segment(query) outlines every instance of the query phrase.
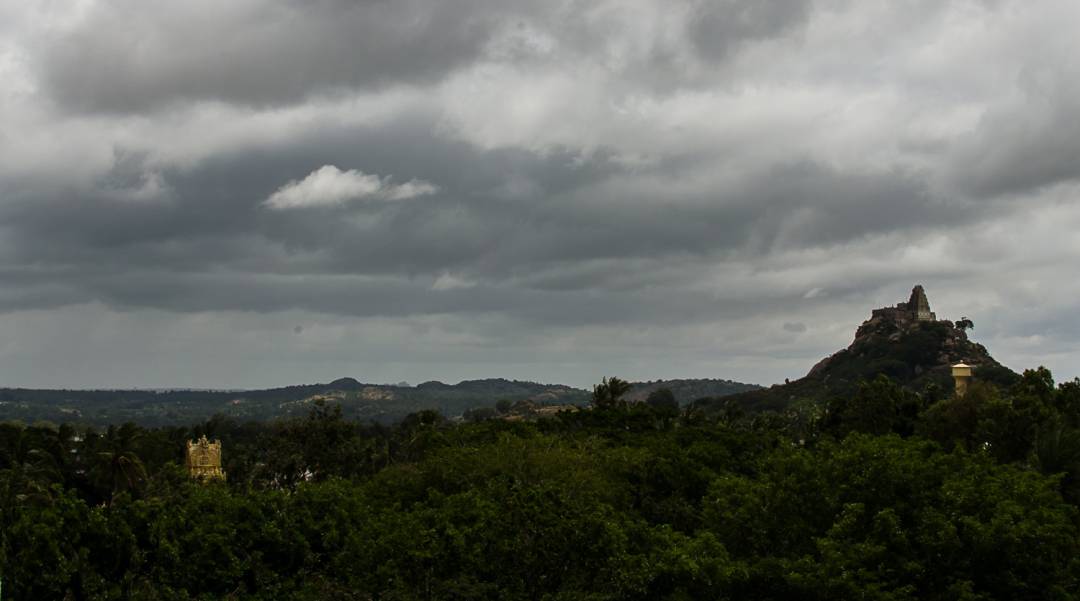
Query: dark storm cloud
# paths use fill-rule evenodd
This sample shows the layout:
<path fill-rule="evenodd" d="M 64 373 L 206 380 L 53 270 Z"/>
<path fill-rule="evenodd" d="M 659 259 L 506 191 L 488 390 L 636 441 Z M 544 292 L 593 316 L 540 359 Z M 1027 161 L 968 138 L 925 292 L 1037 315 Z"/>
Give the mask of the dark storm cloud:
<path fill-rule="evenodd" d="M 541 326 L 573 326 L 630 323 L 682 323 L 729 318 L 783 303 L 779 301 L 731 301 L 719 303 L 713 294 L 701 291 L 673 296 L 663 289 L 644 290 L 629 294 L 603 293 L 581 289 L 550 291 L 524 289 L 519 287 L 482 284 L 459 289 L 433 290 L 431 278 L 404 278 L 307 274 L 284 275 L 225 272 L 178 273 L 174 272 L 128 270 L 122 273 L 105 270 L 78 269 L 57 273 L 0 271 L 14 294 L 0 293 L 0 311 L 55 308 L 66 305 L 96 302 L 123 309 L 156 309 L 178 312 L 244 311 L 268 312 L 302 310 L 320 314 L 359 317 L 402 317 L 445 314 L 461 316 L 495 314 Z"/>
<path fill-rule="evenodd" d="M 582 162 L 576 154 L 554 152 L 542 155 L 514 149 L 479 151 L 464 144 L 440 141 L 415 124 L 367 129 L 319 131 L 276 150 L 213 157 L 192 169 L 163 171 L 159 176 L 169 196 L 161 201 L 130 201 L 125 191 L 139 186 L 145 166 L 129 153 L 116 153 L 114 165 L 90 190 L 66 189 L 47 195 L 26 194 L 0 206 L 0 221 L 11 226 L 15 260 L 25 263 L 127 267 L 154 266 L 182 271 L 242 265 L 273 270 L 318 269 L 338 273 L 428 273 L 482 261 L 498 247 L 509 247 L 534 225 L 528 214 L 548 195 L 557 195 L 619 170 L 601 155 Z M 441 190 L 436 194 L 391 205 L 278 212 L 266 208 L 262 202 L 283 183 L 301 178 L 326 163 L 394 176 L 400 182 L 415 178 L 436 182 Z M 536 182 L 534 198 L 511 201 L 501 198 L 498 189 L 508 175 Z M 281 247 L 281 256 L 267 256 L 270 245 Z M 318 255 L 318 259 L 305 259 L 308 252 Z"/>
<path fill-rule="evenodd" d="M 1050 73 L 1035 74 L 1021 79 L 1023 87 L 1019 98 L 1011 99 L 987 112 L 969 139 L 963 141 L 954 160 L 955 180 L 974 195 L 989 196 L 1020 193 L 1063 182 L 1080 181 L 1080 121 L 1075 118 L 1080 110 L 1080 86 L 1074 73 L 1055 70 Z"/>
<path fill-rule="evenodd" d="M 478 56 L 500 17 L 512 18 L 515 11 L 509 5 L 496 14 L 481 1 L 434 3 L 413 0 L 344 2 L 333 0 L 309 2 L 194 2 L 165 6 L 130 0 L 95 3 L 74 29 L 57 34 L 40 56 L 40 77 L 56 101 L 76 108 L 110 113 L 136 111 L 193 100 L 216 100 L 261 105 L 297 102 L 312 94 L 350 87 L 376 87 L 397 83 L 415 83 L 438 77 Z"/>
<path fill-rule="evenodd" d="M 413 328 L 430 356 L 453 354 L 461 344 L 480 344 L 475 360 L 499 366 L 514 341 L 528 340 L 517 355 L 531 358 L 533 345 L 551 344 L 547 361 L 589 348 L 604 366 L 637 359 L 675 370 L 712 352 L 774 378 L 813 359 L 842 345 L 869 308 L 900 301 L 916 281 L 962 308 L 1005 338 L 1023 335 L 1000 324 L 998 288 L 1027 285 L 1032 298 L 1080 294 L 1056 275 L 1080 257 L 1068 243 L 1080 220 L 1072 200 L 1080 178 L 1077 113 L 1080 97 L 1072 71 L 1074 5 L 1054 0 L 1018 12 L 1010 1 L 976 3 L 808 1 L 452 2 L 192 2 L 173 6 L 114 0 L 85 3 L 79 10 L 0 14 L 0 119 L 0 337 L 0 365 L 26 342 L 66 340 L 20 329 L 20 315 L 41 311 L 69 326 L 95 314 L 117 322 L 119 347 L 132 323 L 195 328 L 205 340 L 247 335 L 234 322 L 247 320 L 314 348 L 343 336 L 340 355 L 398 345 L 402 328 Z M 366 194 L 311 175 L 320 173 L 394 187 L 420 181 L 423 194 Z M 1046 336 L 1073 304 L 1060 302 L 1017 321 Z M 266 202 L 285 186 L 308 180 L 307 196 L 286 210 Z"/>
<path fill-rule="evenodd" d="M 847 174 L 810 162 L 780 165 L 745 175 L 735 183 L 664 199 L 646 190 L 629 195 L 611 182 L 633 176 L 666 185 L 675 178 L 664 165 L 631 173 L 604 154 L 536 153 L 513 149 L 484 151 L 430 138 L 430 130 L 413 123 L 331 132 L 317 131 L 280 149 L 212 157 L 193 169 L 165 171 L 159 177 L 168 194 L 165 200 L 131 201 L 121 191 L 141 187 L 146 167 L 141 156 L 117 152 L 114 165 L 92 191 L 68 191 L 57 197 L 31 197 L 0 209 L 0 218 L 14 230 L 12 262 L 78 270 L 79 277 L 62 276 L 66 294 L 52 294 L 50 304 L 78 303 L 91 299 L 122 305 L 164 308 L 177 311 L 302 309 L 354 315 L 502 311 L 528 316 L 546 306 L 559 306 L 549 317 L 576 324 L 589 315 L 614 317 L 622 313 L 589 310 L 589 296 L 565 295 L 566 307 L 534 291 L 631 290 L 644 284 L 656 268 L 670 275 L 658 281 L 677 290 L 688 275 L 671 267 L 720 260 L 726 256 L 835 245 L 884 231 L 946 225 L 959 214 L 931 197 L 916 178 L 899 172 Z M 285 182 L 299 179 L 325 163 L 436 183 L 438 193 L 397 203 L 273 211 L 263 201 Z M 433 278 L 451 272 L 481 286 L 450 294 L 431 290 Z M 529 196 L 505 199 L 499 187 L 510 175 L 533 182 Z M 634 319 L 667 315 L 679 298 L 667 297 L 666 303 L 646 303 L 632 311 Z M 152 270 L 162 274 L 161 280 L 132 279 L 122 274 Z M 379 284 L 340 276 L 380 276 Z M 27 306 L 26 299 L 14 299 L 8 307 Z M 206 281 L 208 271 L 229 273 Z"/>
<path fill-rule="evenodd" d="M 643 30 L 637 42 L 651 48 L 641 55 L 612 53 L 624 44 L 625 29 L 613 26 L 651 17 L 637 4 L 574 2 L 562 5 L 516 1 L 466 0 L 444 3 L 421 0 L 278 2 L 251 0 L 234 3 L 196 2 L 165 6 L 127 0 L 94 3 L 71 25 L 55 29 L 29 53 L 39 82 L 52 100 L 70 109 L 106 113 L 141 112 L 196 101 L 218 101 L 255 106 L 294 104 L 321 94 L 342 94 L 354 89 L 373 90 L 400 84 L 428 86 L 486 58 L 534 67 L 554 63 L 563 67 L 607 54 L 607 68 L 616 69 L 628 80 L 652 81 L 677 86 L 689 82 L 681 40 Z M 686 15 L 686 26 L 674 33 L 688 36 L 699 57 L 714 66 L 742 46 L 787 34 L 806 22 L 811 10 L 810 0 L 751 2 L 740 0 L 705 2 L 676 0 L 663 11 Z"/>

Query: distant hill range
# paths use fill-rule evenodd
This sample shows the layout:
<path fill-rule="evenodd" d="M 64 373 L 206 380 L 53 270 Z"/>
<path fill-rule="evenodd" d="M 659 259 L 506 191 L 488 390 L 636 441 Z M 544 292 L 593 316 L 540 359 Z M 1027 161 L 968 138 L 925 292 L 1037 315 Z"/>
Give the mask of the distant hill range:
<path fill-rule="evenodd" d="M 680 404 L 687 404 L 698 399 L 716 397 L 722 397 L 739 393 L 762 389 L 760 385 L 743 383 L 722 379 L 672 379 L 633 383 L 630 392 L 624 395 L 624 399 L 631 402 L 638 402 L 645 401 L 651 392 L 665 388 L 671 391 Z"/>
<path fill-rule="evenodd" d="M 261 390 L 229 391 L 197 390 L 64 390 L 0 389 L 0 420 L 75 422 L 99 425 L 129 421 L 147 425 L 165 425 L 196 422 L 218 414 L 240 419 L 260 420 L 307 414 L 313 402 L 320 400 L 341 406 L 345 415 L 351 418 L 390 422 L 420 410 L 432 409 L 447 415 L 456 415 L 475 406 L 492 405 L 503 397 L 514 401 L 528 399 L 538 403 L 584 403 L 589 396 L 585 391 L 567 386 L 494 379 L 464 381 L 453 385 L 432 381 L 413 386 L 401 385 L 364 384 L 352 378 L 342 378 L 329 383 L 293 386 Z"/>
<path fill-rule="evenodd" d="M 470 380 L 451 385 L 434 381 L 413 386 L 365 384 L 349 377 L 328 383 L 244 391 L 178 390 L 45 390 L 0 388 L 0 420 L 44 421 L 101 425 L 131 421 L 150 426 L 194 423 L 218 414 L 242 420 L 261 420 L 307 414 L 312 404 L 320 400 L 341 406 L 347 418 L 390 422 L 421 410 L 435 410 L 447 416 L 458 416 L 471 409 L 494 407 L 501 399 L 534 407 L 588 404 L 591 391 L 563 385 L 495 379 Z M 908 301 L 871 311 L 870 318 L 858 327 L 852 344 L 815 364 L 804 378 L 768 388 L 721 379 L 687 379 L 634 383 L 625 400 L 644 401 L 655 389 L 668 388 L 682 405 L 692 402 L 706 410 L 734 403 L 746 410 L 781 410 L 797 399 L 820 400 L 851 393 L 860 382 L 884 373 L 909 389 L 921 392 L 931 385 L 951 393 L 950 365 L 961 361 L 975 367 L 975 378 L 1006 384 L 1019 376 L 996 361 L 983 345 L 970 341 L 966 332 L 975 325 L 964 317 L 956 322 L 937 319 L 921 286 L 915 286 Z"/>
<path fill-rule="evenodd" d="M 469 380 L 454 384 L 431 381 L 412 386 L 400 385 L 365 384 L 351 378 L 342 378 L 329 383 L 243 391 L 197 390 L 55 390 L 0 388 L 0 420 L 40 421 L 79 423 L 100 426 L 131 421 L 149 426 L 188 424 L 219 414 L 242 420 L 261 420 L 307 414 L 312 404 L 320 400 L 341 406 L 346 417 L 364 420 L 391 422 L 421 410 L 435 410 L 447 416 L 460 415 L 470 409 L 495 406 L 498 401 L 527 402 L 534 406 L 559 405 L 586 405 L 592 397 L 590 391 L 563 385 L 496 379 Z M 688 380 L 636 383 L 626 398 L 643 401 L 652 390 L 667 387 L 684 403 L 702 397 L 716 397 L 761 387 L 724 380 Z"/>
<path fill-rule="evenodd" d="M 941 320 L 932 312 L 922 286 L 915 286 L 908 301 L 893 306 L 872 310 L 870 318 L 859 325 L 852 344 L 815 364 L 805 377 L 784 384 L 732 396 L 724 399 L 724 403 L 734 402 L 749 410 L 782 409 L 796 399 L 818 400 L 851 393 L 861 381 L 874 379 L 880 374 L 885 374 L 911 390 L 922 393 L 930 385 L 952 393 L 951 365 L 961 362 L 974 366 L 976 378 L 1007 385 L 1018 377 L 1016 373 L 997 362 L 983 345 L 970 341 L 966 332 L 975 325 L 964 317 L 957 321 Z"/>

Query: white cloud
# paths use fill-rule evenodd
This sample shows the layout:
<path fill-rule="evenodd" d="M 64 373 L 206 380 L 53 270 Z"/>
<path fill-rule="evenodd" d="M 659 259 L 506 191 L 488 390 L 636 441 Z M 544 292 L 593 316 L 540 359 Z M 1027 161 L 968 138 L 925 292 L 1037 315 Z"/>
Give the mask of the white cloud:
<path fill-rule="evenodd" d="M 384 190 L 385 197 L 390 200 L 403 200 L 420 196 L 432 194 L 438 191 L 437 187 L 430 183 L 422 180 L 413 179 L 403 184 L 395 186 L 387 186 Z"/>
<path fill-rule="evenodd" d="M 333 165 L 324 165 L 300 181 L 292 180 L 273 193 L 264 203 L 272 209 L 288 209 L 335 206 L 343 204 L 349 201 L 367 199 L 390 200 L 403 200 L 437 192 L 437 187 L 428 182 L 415 179 L 400 185 L 391 184 L 389 179 L 355 170 L 343 171 Z"/>

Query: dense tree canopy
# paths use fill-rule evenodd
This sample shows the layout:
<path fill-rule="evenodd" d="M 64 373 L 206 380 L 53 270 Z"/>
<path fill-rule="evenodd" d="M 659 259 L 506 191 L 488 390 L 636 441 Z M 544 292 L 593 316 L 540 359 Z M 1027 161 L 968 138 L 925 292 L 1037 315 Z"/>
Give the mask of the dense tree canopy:
<path fill-rule="evenodd" d="M 4 599 L 822 599 L 1070 599 L 1080 596 L 1080 381 L 1055 385 L 1049 371 L 1029 369 L 1014 386 L 975 385 L 963 399 L 910 392 L 883 377 L 861 385 L 855 394 L 823 404 L 794 402 L 785 413 L 744 413 L 708 402 L 679 411 L 660 393 L 648 403 L 621 403 L 617 378 L 604 381 L 596 408 L 534 422 L 506 421 L 493 412 L 452 424 L 435 412 L 416 413 L 393 427 L 348 421 L 334 405 L 315 403 L 307 416 L 257 425 L 218 418 L 190 427 L 146 429 L 126 424 L 98 433 L 48 425 L 0 424 L 0 568 Z M 182 467 L 183 441 L 203 435 L 223 440 L 228 483 L 190 481 Z"/>

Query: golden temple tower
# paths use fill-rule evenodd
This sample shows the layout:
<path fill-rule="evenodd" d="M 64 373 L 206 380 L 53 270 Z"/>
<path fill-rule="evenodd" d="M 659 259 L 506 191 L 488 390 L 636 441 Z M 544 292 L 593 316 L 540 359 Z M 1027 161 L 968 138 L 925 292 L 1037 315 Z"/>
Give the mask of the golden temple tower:
<path fill-rule="evenodd" d="M 198 441 L 187 441 L 185 462 L 191 477 L 202 479 L 225 479 L 226 475 L 221 466 L 221 443 L 217 440 L 210 442 L 204 434 Z"/>

